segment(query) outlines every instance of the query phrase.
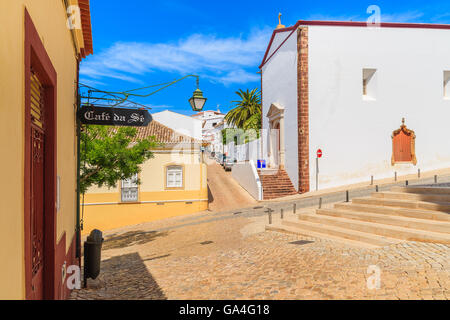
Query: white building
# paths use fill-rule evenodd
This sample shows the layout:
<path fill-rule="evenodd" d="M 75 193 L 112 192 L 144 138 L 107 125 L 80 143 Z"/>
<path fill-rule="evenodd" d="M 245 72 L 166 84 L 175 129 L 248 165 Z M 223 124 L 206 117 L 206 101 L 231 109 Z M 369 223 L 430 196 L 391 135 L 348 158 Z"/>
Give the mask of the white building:
<path fill-rule="evenodd" d="M 383 23 L 378 27 L 368 27 L 366 23 L 350 22 L 298 21 L 293 27 L 275 29 L 261 65 L 262 83 L 263 129 L 280 128 L 279 147 L 273 136 L 267 135 L 263 140 L 263 147 L 272 151 L 268 161 L 286 171 L 295 189 L 301 193 L 316 189 L 316 154 L 318 149 L 323 150 L 323 157 L 319 160 L 318 189 L 369 181 L 372 174 L 375 179 L 393 177 L 395 172 L 401 175 L 450 167 L 450 136 L 449 132 L 450 106 L 450 25 L 405 24 Z M 401 126 L 404 117 L 406 126 Z"/>
<path fill-rule="evenodd" d="M 227 155 L 228 155 L 228 151 L 227 147 L 228 146 L 223 144 L 223 131 L 224 129 L 235 128 L 235 126 L 231 126 L 224 118 L 222 121 L 217 124 L 209 131 L 210 143 L 210 150 L 217 153 L 221 153 Z"/>
<path fill-rule="evenodd" d="M 210 135 L 210 131 L 218 124 L 224 119 L 225 115 L 218 110 L 216 111 L 203 111 L 191 116 L 193 118 L 202 121 L 202 132 L 204 139 L 205 137 Z"/>
<path fill-rule="evenodd" d="M 197 140 L 202 140 L 202 121 L 198 119 L 188 116 L 170 111 L 169 109 L 164 111 L 152 114 L 153 119 L 169 128 L 170 128 L 179 133 L 185 135 L 192 137 Z"/>

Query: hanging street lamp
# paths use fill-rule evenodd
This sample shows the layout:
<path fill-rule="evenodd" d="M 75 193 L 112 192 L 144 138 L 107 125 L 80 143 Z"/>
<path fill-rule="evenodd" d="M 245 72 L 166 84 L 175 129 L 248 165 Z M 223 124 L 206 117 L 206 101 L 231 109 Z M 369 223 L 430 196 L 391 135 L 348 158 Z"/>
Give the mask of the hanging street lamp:
<path fill-rule="evenodd" d="M 189 100 L 192 110 L 197 112 L 202 110 L 205 104 L 207 99 L 203 97 L 203 93 L 199 88 L 199 79 L 197 76 L 197 88 L 194 92 L 193 95 Z"/>

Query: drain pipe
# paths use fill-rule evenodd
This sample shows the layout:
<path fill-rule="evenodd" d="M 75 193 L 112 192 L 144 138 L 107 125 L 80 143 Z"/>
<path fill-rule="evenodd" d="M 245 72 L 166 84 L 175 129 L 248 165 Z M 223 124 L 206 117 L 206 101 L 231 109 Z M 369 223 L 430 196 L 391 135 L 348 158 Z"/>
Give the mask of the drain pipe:
<path fill-rule="evenodd" d="M 81 269 L 81 234 L 80 211 L 80 171 L 81 167 L 80 162 L 81 162 L 80 151 L 80 133 L 81 135 L 80 123 L 78 119 L 78 112 L 81 106 L 79 105 L 81 104 L 79 88 L 79 73 L 80 59 L 77 59 L 77 98 L 76 115 L 76 119 L 77 151 L 77 184 L 76 191 L 77 195 L 76 222 L 76 257 L 78 258 L 80 267 Z"/>

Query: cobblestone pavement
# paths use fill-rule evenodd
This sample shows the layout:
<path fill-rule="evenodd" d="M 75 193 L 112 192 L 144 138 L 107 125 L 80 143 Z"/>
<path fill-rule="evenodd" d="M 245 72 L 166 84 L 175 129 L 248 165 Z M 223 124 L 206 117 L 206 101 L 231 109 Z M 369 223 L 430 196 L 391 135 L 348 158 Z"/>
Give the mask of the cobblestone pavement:
<path fill-rule="evenodd" d="M 264 231 L 265 217 L 238 217 L 231 219 L 185 225 L 182 219 L 158 222 L 132 227 L 107 235 L 102 254 L 102 271 L 98 280 L 90 281 L 88 288 L 72 292 L 72 299 L 450 299 L 450 245 L 408 242 L 372 250 L 345 246 L 324 240 Z M 368 273 L 368 268 L 374 265 L 380 269 L 380 289 L 368 289 L 367 282 L 373 283 L 375 273 Z M 158 231 L 163 226 L 165 231 Z"/>

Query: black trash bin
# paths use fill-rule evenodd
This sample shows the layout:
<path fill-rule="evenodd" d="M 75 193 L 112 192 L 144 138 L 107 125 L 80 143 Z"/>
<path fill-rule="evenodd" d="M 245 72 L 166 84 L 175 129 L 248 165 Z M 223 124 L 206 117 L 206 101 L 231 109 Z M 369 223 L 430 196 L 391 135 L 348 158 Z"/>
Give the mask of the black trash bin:
<path fill-rule="evenodd" d="M 87 278 L 96 279 L 100 272 L 101 252 L 102 244 L 104 240 L 101 231 L 94 229 L 87 238 L 87 239 L 84 243 L 84 288 L 87 284 Z"/>

